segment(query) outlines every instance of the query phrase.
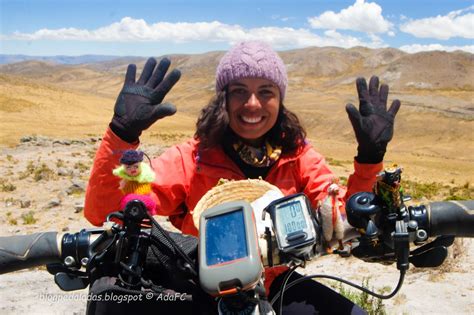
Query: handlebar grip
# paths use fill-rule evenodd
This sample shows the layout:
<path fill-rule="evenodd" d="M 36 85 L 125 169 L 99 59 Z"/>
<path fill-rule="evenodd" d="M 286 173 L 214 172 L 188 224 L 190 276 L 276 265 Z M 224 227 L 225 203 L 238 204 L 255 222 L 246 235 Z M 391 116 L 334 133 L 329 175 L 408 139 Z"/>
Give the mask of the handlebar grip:
<path fill-rule="evenodd" d="M 60 252 L 57 241 L 57 232 L 45 232 L 27 235 L 0 237 L 0 274 L 2 274 L 27 268 L 38 266 L 60 261 Z"/>
<path fill-rule="evenodd" d="M 456 201 L 434 202 L 429 204 L 428 209 L 429 222 L 430 226 L 429 231 L 431 236 L 446 235 L 452 235 L 460 237 L 474 237 L 474 200 L 467 201 Z"/>

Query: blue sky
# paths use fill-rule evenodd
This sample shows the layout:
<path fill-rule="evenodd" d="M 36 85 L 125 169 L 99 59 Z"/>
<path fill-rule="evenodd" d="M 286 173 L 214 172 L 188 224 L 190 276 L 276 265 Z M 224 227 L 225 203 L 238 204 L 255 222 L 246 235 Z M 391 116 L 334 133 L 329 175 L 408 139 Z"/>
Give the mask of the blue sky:
<path fill-rule="evenodd" d="M 256 39 L 265 40 L 279 50 L 283 50 L 315 46 L 334 46 L 347 48 L 355 46 L 364 46 L 373 48 L 388 47 L 398 48 L 408 52 L 416 52 L 426 50 L 443 50 L 450 51 L 458 49 L 474 53 L 474 0 L 400 0 L 396 1 L 376 0 L 312 0 L 240 0 L 152 1 L 94 0 L 0 0 L 0 53 L 7 54 L 45 55 L 80 55 L 87 54 L 157 56 L 172 53 L 197 53 L 215 50 L 223 50 L 240 41 Z"/>

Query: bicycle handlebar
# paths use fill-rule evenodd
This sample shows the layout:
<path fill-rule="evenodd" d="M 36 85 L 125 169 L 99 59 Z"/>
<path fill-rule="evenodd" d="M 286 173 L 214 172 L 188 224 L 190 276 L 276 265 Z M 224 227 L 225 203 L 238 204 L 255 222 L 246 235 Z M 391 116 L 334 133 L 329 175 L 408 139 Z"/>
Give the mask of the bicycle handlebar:
<path fill-rule="evenodd" d="M 56 263 L 61 261 L 61 255 L 60 246 L 58 240 L 58 232 L 44 232 L 27 235 L 16 236 L 0 237 L 0 274 L 1 274 L 51 263 Z"/>
<path fill-rule="evenodd" d="M 451 235 L 462 237 L 474 237 L 474 200 L 470 200 L 468 201 L 456 201 L 434 202 L 428 205 L 429 226 L 428 229 L 430 236 Z"/>
<path fill-rule="evenodd" d="M 0 274 L 52 263 L 64 262 L 65 257 L 71 257 L 77 260 L 87 256 L 86 250 L 91 243 L 86 229 L 78 233 L 72 234 L 67 233 L 61 236 L 56 232 L 45 232 L 28 235 L 0 237 Z M 474 200 L 467 201 L 456 201 L 434 202 L 427 205 L 412 206 L 408 208 L 410 220 L 416 221 L 420 230 L 425 230 L 429 236 L 450 235 L 461 237 L 474 237 Z M 354 196 L 354 204 L 368 208 L 374 206 L 368 204 L 366 195 Z M 365 198 L 366 205 L 360 201 Z"/>

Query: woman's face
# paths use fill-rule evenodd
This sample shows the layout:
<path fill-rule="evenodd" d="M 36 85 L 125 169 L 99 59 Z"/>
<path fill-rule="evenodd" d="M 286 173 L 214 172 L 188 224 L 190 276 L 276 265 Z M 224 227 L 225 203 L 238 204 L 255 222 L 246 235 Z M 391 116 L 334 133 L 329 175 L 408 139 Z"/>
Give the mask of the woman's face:
<path fill-rule="evenodd" d="M 261 145 L 264 139 L 264 135 L 271 129 L 276 122 L 278 116 L 280 100 L 280 93 L 279 89 L 273 82 L 266 79 L 252 78 L 247 78 L 234 81 L 230 83 L 228 88 L 227 109 L 229 116 L 229 124 L 231 129 L 247 143 L 253 145 Z"/>

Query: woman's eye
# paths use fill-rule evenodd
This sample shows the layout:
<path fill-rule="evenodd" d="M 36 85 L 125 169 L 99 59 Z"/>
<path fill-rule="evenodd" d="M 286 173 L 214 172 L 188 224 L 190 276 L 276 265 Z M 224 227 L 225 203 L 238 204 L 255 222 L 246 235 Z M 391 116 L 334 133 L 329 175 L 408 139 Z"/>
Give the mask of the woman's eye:
<path fill-rule="evenodd" d="M 264 89 L 266 90 L 262 90 L 258 93 L 262 96 L 265 97 L 272 97 L 274 94 L 272 90 L 268 90 Z"/>
<path fill-rule="evenodd" d="M 248 97 L 248 95 L 249 95 L 246 89 L 241 88 L 237 88 L 232 90 L 231 89 L 230 94 L 233 98 L 234 97 L 241 99 Z"/>
<path fill-rule="evenodd" d="M 246 93 L 246 90 L 241 88 L 236 88 L 238 89 L 233 89 L 231 92 L 231 94 L 238 95 L 242 95 Z"/>

